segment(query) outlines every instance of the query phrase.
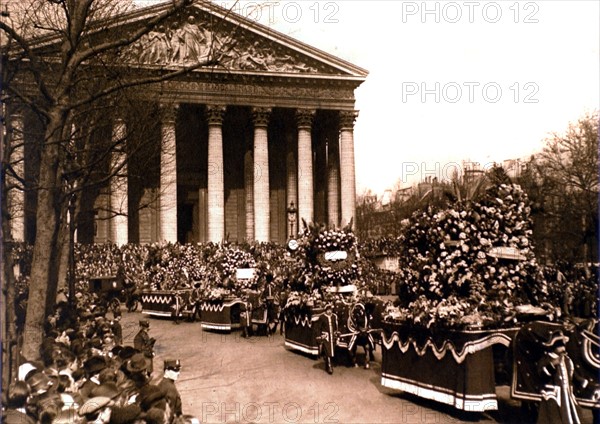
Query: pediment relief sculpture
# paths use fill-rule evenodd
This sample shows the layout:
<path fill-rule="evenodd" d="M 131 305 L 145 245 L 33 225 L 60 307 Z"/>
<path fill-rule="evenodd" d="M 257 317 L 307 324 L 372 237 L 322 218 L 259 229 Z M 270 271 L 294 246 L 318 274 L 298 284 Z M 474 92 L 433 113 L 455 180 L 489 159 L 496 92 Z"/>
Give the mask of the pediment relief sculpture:
<path fill-rule="evenodd" d="M 215 61 L 226 69 L 294 73 L 333 73 L 323 66 L 319 67 L 317 63 L 309 64 L 298 55 L 288 54 L 282 47 L 271 47 L 267 42 L 246 34 L 240 29 L 233 29 L 231 36 L 221 31 L 214 31 L 193 14 L 188 17 L 170 26 L 162 25 L 144 36 L 121 53 L 121 58 L 128 63 L 143 65 L 166 66 L 189 66 L 204 62 Z"/>

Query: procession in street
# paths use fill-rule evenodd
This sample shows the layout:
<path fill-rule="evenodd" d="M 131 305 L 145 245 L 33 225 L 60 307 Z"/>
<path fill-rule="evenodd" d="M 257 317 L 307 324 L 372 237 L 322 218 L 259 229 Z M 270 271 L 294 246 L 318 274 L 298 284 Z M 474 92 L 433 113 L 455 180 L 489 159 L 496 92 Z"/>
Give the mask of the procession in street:
<path fill-rule="evenodd" d="M 500 115 L 503 84 L 472 82 L 470 61 L 484 65 L 484 55 L 505 50 L 484 40 L 525 31 L 514 45 L 536 38 L 537 53 L 547 51 L 540 27 L 520 25 L 561 18 L 578 29 L 564 45 L 576 46 L 585 31 L 599 31 L 588 19 L 599 6 L 586 1 L 572 9 L 553 1 L 542 10 L 536 2 L 508 4 L 487 1 L 474 15 L 478 2 L 385 2 L 376 22 L 388 23 L 357 33 L 353 18 L 367 26 L 371 2 L 273 3 L 235 2 L 230 5 L 207 0 L 29 0 L 2 5 L 0 16 L 2 187 L 1 422 L 6 424 L 393 423 L 600 423 L 599 232 L 598 97 L 579 100 L 576 118 L 561 110 L 565 124 L 539 143 L 521 147 L 546 114 L 558 126 L 558 106 L 535 110 L 542 82 L 547 82 L 544 100 L 566 83 L 543 80 L 511 84 L 511 111 Z M 324 51 L 293 36 L 303 15 L 316 25 L 327 24 L 328 38 L 337 30 L 375 68 L 369 71 L 340 57 L 337 45 Z M 471 47 L 456 42 L 461 55 L 433 63 L 430 56 L 445 57 L 445 44 L 467 10 Z M 413 82 L 410 77 L 462 65 L 466 82 Z M 389 172 L 396 180 L 381 196 L 370 189 Z M 461 87 L 469 87 L 469 105 L 460 104 Z M 592 83 L 584 89 L 569 88 L 569 93 L 595 93 Z M 418 59 L 411 59 L 412 43 L 420 45 Z M 487 158 L 485 165 L 470 159 L 479 152 Z M 481 85 L 482 101 L 478 105 L 473 90 Z M 532 54 L 520 53 L 519 69 Z M 429 55 L 431 39 L 440 50 Z M 570 84 L 587 78 L 571 75 Z"/>

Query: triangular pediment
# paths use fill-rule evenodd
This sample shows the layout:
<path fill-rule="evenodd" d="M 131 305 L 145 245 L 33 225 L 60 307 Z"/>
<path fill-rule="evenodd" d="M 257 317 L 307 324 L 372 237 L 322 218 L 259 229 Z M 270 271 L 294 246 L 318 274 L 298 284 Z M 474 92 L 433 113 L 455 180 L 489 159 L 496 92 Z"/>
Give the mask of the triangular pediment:
<path fill-rule="evenodd" d="M 121 63 L 140 68 L 172 68 L 193 66 L 198 63 L 211 62 L 211 71 L 220 70 L 229 72 L 315 76 L 334 76 L 362 81 L 367 76 L 367 71 L 350 63 L 234 13 L 210 2 L 195 2 L 120 52 L 119 59 Z M 169 5 L 168 1 L 165 5 L 147 7 L 114 19 L 110 33 L 123 31 L 117 27 L 134 28 L 154 16 Z"/>

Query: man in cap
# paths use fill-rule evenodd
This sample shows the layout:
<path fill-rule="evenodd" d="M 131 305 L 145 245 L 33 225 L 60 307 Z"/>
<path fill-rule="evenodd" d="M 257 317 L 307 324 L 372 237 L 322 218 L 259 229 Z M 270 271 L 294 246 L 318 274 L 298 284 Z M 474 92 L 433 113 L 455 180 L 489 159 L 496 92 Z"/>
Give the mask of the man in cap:
<path fill-rule="evenodd" d="M 327 303 L 325 312 L 319 317 L 317 324 L 317 330 L 320 335 L 319 339 L 320 341 L 320 353 L 324 356 L 325 360 L 326 371 L 331 375 L 333 372 L 332 360 L 334 355 L 336 338 L 339 335 L 338 330 L 338 320 L 337 315 L 333 313 L 333 304 Z"/>
<path fill-rule="evenodd" d="M 158 387 L 162 389 L 166 394 L 165 396 L 172 412 L 173 417 L 182 417 L 182 404 L 181 397 L 175 385 L 175 381 L 178 379 L 181 369 L 181 365 L 180 360 L 175 360 L 169 359 L 164 361 L 164 378 L 158 383 Z"/>
<path fill-rule="evenodd" d="M 148 333 L 150 325 L 148 320 L 143 319 L 139 321 L 140 330 L 139 331 L 134 338 L 134 348 L 137 349 L 144 354 L 144 355 L 148 360 L 148 374 L 151 375 L 153 371 L 153 362 L 154 352 L 153 348 L 156 340 L 154 338 L 150 337 Z"/>

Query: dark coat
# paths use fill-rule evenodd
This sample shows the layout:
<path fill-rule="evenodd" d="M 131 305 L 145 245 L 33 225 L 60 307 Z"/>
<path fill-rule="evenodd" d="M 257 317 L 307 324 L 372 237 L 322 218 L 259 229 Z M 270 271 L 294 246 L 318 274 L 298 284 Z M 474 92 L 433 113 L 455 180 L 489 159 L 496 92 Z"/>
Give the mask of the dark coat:
<path fill-rule="evenodd" d="M 155 339 L 150 337 L 146 329 L 145 328 L 141 328 L 134 338 L 134 348 L 139 350 L 148 360 L 148 367 L 147 372 L 152 375 L 153 369 L 153 361 L 154 353 L 153 349 L 155 341 Z"/>
<path fill-rule="evenodd" d="M 335 343 L 338 330 L 338 318 L 336 314 L 327 315 L 327 313 L 323 313 L 319 318 L 316 324 L 318 333 L 322 339 L 321 345 L 323 350 L 322 354 L 323 354 L 329 357 L 334 357 Z"/>
<path fill-rule="evenodd" d="M 158 384 L 159 388 L 166 393 L 166 398 L 172 411 L 175 416 L 182 416 L 182 404 L 181 397 L 175 385 L 174 381 L 168 378 L 164 377 Z"/>

